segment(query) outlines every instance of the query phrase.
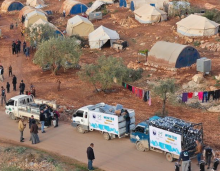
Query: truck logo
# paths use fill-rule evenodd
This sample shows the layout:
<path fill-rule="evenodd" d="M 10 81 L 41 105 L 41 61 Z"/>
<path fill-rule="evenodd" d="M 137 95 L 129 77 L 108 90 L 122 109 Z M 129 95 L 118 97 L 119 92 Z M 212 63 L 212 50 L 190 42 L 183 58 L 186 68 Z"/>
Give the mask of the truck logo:
<path fill-rule="evenodd" d="M 153 135 L 156 135 L 157 134 L 156 130 L 153 130 Z"/>
<path fill-rule="evenodd" d="M 96 119 L 96 115 L 94 113 L 93 115 L 93 119 Z"/>
<path fill-rule="evenodd" d="M 158 135 L 158 137 L 162 137 L 163 133 L 161 132 L 159 132 Z"/>
<path fill-rule="evenodd" d="M 98 118 L 96 119 L 101 120 L 101 115 L 98 115 Z"/>

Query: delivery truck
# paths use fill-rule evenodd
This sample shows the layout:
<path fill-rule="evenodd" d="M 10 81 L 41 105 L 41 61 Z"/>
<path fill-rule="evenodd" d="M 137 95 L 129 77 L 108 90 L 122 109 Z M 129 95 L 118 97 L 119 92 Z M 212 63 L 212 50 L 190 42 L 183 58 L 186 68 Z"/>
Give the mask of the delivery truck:
<path fill-rule="evenodd" d="M 72 126 L 76 128 L 78 132 L 83 133 L 96 130 L 101 132 L 106 140 L 109 140 L 118 137 L 120 138 L 125 136 L 126 131 L 126 123 L 123 112 L 120 111 L 126 110 L 129 112 L 130 122 L 130 130 L 133 130 L 135 127 L 135 111 L 131 109 L 127 109 L 125 108 L 121 105 L 112 106 L 104 103 L 97 103 L 99 104 L 85 106 L 77 110 L 73 116 L 72 121 Z"/>
<path fill-rule="evenodd" d="M 33 96 L 29 95 L 20 95 L 10 98 L 6 104 L 5 109 L 5 113 L 10 116 L 11 119 L 14 120 L 18 118 L 23 118 L 21 117 L 30 118 L 32 114 L 36 120 L 39 120 L 40 112 L 41 109 L 45 108 L 46 105 L 48 105 L 56 109 L 56 103 L 55 101 L 51 101 L 39 99 L 34 99 Z"/>
<path fill-rule="evenodd" d="M 190 151 L 190 156 L 192 156 L 195 148 L 196 144 L 195 140 L 203 141 L 203 127 L 201 122 L 197 124 L 186 122 L 182 120 L 172 117 L 166 117 L 162 118 L 157 116 L 155 116 L 138 124 L 132 132 L 130 136 L 130 141 L 136 144 L 136 149 L 143 152 L 149 150 L 165 154 L 167 160 L 171 162 L 175 159 L 178 159 L 183 146 L 184 147 Z"/>

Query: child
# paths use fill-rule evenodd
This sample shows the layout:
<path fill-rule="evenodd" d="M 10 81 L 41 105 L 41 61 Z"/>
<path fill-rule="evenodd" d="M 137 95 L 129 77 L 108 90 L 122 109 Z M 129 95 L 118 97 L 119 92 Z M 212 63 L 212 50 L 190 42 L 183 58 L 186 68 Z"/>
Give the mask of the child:
<path fill-rule="evenodd" d="M 6 86 L 7 90 L 7 93 L 11 92 L 10 91 L 10 85 L 8 81 Z"/>

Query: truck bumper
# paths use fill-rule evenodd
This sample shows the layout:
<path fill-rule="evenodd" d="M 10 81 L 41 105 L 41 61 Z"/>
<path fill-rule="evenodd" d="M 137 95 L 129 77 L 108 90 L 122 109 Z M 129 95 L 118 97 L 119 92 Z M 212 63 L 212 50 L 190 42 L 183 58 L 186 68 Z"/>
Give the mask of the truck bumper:
<path fill-rule="evenodd" d="M 73 122 L 70 124 L 74 127 L 76 127 L 80 124 L 79 123 Z"/>
<path fill-rule="evenodd" d="M 9 110 L 5 110 L 5 112 L 8 116 L 10 112 Z"/>

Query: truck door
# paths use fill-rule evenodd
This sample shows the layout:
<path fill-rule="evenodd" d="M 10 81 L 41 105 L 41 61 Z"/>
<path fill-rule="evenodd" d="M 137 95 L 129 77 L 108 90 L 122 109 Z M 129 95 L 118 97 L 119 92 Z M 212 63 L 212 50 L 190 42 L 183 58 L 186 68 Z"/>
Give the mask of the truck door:
<path fill-rule="evenodd" d="M 86 110 L 84 113 L 83 120 L 83 124 L 87 126 L 89 125 L 89 119 L 88 112 Z"/>
<path fill-rule="evenodd" d="M 144 136 L 145 127 L 143 126 L 137 125 L 135 129 L 131 134 L 130 141 L 133 143 L 135 143 L 141 140 L 142 139 L 144 139 L 145 134 Z"/>
<path fill-rule="evenodd" d="M 84 111 L 83 110 L 79 110 L 74 114 L 74 118 L 75 122 L 77 122 L 83 125 L 84 125 Z"/>
<path fill-rule="evenodd" d="M 18 103 L 18 101 L 14 101 L 14 108 L 13 106 L 14 110 L 14 115 L 19 117 Z"/>

